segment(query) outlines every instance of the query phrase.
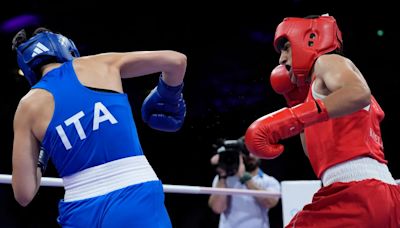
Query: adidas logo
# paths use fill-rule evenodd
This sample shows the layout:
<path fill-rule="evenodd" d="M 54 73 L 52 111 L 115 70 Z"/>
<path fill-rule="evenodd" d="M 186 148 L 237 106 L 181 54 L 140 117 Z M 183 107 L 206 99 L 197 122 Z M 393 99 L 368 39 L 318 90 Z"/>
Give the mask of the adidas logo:
<path fill-rule="evenodd" d="M 31 57 L 35 57 L 35 56 L 44 52 L 50 51 L 49 50 L 46 46 L 39 42 L 36 45 L 36 47 L 34 49 Z"/>

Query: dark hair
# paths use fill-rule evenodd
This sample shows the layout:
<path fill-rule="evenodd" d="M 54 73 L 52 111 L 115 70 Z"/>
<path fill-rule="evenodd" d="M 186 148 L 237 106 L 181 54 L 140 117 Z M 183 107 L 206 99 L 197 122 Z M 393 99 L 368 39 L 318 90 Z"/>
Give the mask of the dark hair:
<path fill-rule="evenodd" d="M 336 49 L 331 52 L 325 54 L 337 54 L 342 56 L 346 56 L 344 54 L 343 48 L 343 44 L 342 43 L 340 47 Z"/>
<path fill-rule="evenodd" d="M 12 50 L 15 51 L 18 46 L 26 41 L 30 38 L 42 32 L 48 31 L 50 32 L 52 31 L 44 27 L 38 27 L 33 31 L 32 35 L 28 37 L 25 29 L 21 29 L 14 37 L 12 40 Z"/>
<path fill-rule="evenodd" d="M 36 28 L 32 34 L 32 36 L 34 36 L 42 32 L 53 32 L 51 30 L 44 27 L 38 27 L 37 30 Z"/>
<path fill-rule="evenodd" d="M 27 40 L 27 37 L 25 29 L 20 30 L 17 34 L 16 34 L 12 40 L 12 50 L 15 51 L 18 46 L 23 43 Z"/>
<path fill-rule="evenodd" d="M 304 17 L 306 19 L 313 19 L 318 18 L 322 15 L 309 15 Z"/>

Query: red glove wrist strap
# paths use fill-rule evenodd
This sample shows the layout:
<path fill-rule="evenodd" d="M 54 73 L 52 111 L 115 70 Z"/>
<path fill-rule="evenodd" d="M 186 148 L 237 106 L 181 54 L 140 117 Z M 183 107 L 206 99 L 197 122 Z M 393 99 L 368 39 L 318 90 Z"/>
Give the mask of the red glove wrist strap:
<path fill-rule="evenodd" d="M 294 114 L 298 119 L 301 123 L 303 123 L 305 128 L 306 127 L 312 125 L 319 122 L 325 121 L 329 119 L 329 116 L 326 108 L 322 100 L 312 100 L 298 105 L 292 108 L 291 109 Z"/>

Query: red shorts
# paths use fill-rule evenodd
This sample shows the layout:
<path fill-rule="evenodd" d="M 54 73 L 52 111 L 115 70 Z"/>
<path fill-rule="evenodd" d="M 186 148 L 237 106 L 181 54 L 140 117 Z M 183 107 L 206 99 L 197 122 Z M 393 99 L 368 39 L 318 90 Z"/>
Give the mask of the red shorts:
<path fill-rule="evenodd" d="M 373 179 L 347 183 L 335 183 L 320 189 L 313 197 L 312 203 L 307 205 L 293 217 L 291 221 L 285 228 L 300 228 L 304 227 L 329 228 L 337 227 L 339 228 L 352 227 L 375 228 L 379 227 L 392 228 L 400 228 L 400 186 L 387 184 Z"/>

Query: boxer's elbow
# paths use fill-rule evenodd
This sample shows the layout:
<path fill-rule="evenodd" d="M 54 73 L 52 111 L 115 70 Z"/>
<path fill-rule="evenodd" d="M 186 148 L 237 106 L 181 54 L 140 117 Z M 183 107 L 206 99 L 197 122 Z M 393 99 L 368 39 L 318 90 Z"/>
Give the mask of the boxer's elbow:
<path fill-rule="evenodd" d="M 33 199 L 34 195 L 32 194 L 27 193 L 20 191 L 14 191 L 14 196 L 16 200 L 22 207 L 26 207 Z"/>
<path fill-rule="evenodd" d="M 370 90 L 367 86 L 359 85 L 354 85 L 352 86 L 348 86 L 345 90 L 345 92 L 340 94 L 344 98 L 343 102 L 339 103 L 341 105 L 337 106 L 340 107 L 341 111 L 339 116 L 343 114 L 348 114 L 362 109 L 366 107 L 370 104 L 371 100 L 371 94 Z M 337 117 L 337 115 L 333 115 L 330 117 Z"/>
<path fill-rule="evenodd" d="M 26 207 L 33 199 L 36 194 L 36 187 L 34 186 L 29 186 L 25 184 L 16 183 L 15 180 L 12 184 L 14 196 L 15 199 L 21 206 Z"/>
<path fill-rule="evenodd" d="M 171 51 L 172 55 L 171 53 L 172 58 L 170 59 L 174 60 L 172 62 L 175 66 L 183 68 L 186 68 L 187 64 L 187 56 L 184 54 L 179 52 Z"/>
<path fill-rule="evenodd" d="M 358 91 L 356 98 L 356 103 L 362 108 L 367 106 L 370 105 L 371 101 L 371 92 L 368 86 L 362 86 Z"/>

